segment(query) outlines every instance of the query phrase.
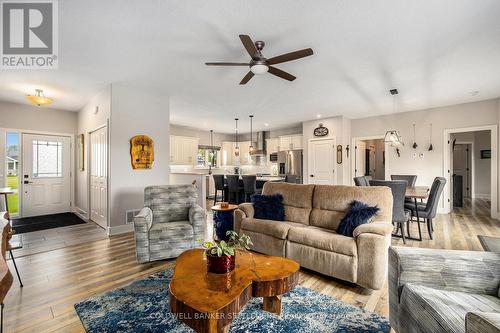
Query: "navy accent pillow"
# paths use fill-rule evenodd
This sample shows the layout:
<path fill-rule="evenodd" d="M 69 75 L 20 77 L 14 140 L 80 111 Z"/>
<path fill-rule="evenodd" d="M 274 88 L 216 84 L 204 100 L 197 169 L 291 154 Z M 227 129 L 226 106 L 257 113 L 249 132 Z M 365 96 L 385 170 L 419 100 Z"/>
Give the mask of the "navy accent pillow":
<path fill-rule="evenodd" d="M 359 201 L 353 200 L 349 205 L 349 209 L 346 214 L 342 219 L 336 231 L 338 233 L 346 236 L 353 237 L 353 232 L 356 227 L 367 222 L 371 218 L 380 210 L 377 206 L 373 207 Z"/>
<path fill-rule="evenodd" d="M 281 194 L 265 195 L 258 195 L 256 194 L 251 196 L 251 201 L 254 206 L 254 218 L 263 219 L 275 220 L 280 221 L 284 221 L 285 217 L 285 211 L 283 203 L 283 197 Z"/>

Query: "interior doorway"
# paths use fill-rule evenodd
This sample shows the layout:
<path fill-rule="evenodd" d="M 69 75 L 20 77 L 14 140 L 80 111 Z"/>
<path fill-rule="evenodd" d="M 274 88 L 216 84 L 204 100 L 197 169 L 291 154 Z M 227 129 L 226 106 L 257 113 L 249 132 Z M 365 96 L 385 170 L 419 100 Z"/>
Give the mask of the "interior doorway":
<path fill-rule="evenodd" d="M 455 213 L 471 215 L 481 215 L 494 216 L 496 211 L 496 193 L 497 189 L 496 184 L 497 160 L 495 151 L 496 147 L 496 125 L 495 127 L 475 128 L 459 130 L 455 130 L 447 134 L 448 138 L 449 153 L 448 157 L 445 161 L 448 165 L 444 173 L 448 175 L 449 186 L 445 194 L 447 194 L 449 200 L 445 200 L 445 205 L 448 204 L 451 212 Z"/>
<path fill-rule="evenodd" d="M 105 229 L 107 228 L 108 204 L 108 126 L 104 126 L 90 133 L 89 140 L 90 144 L 89 151 L 89 187 L 90 219 Z"/>
<path fill-rule="evenodd" d="M 385 172 L 386 168 L 385 163 L 385 143 L 383 138 L 371 138 L 367 139 L 359 139 L 355 140 L 354 168 L 353 177 L 362 176 L 370 176 L 374 179 L 385 179 Z"/>

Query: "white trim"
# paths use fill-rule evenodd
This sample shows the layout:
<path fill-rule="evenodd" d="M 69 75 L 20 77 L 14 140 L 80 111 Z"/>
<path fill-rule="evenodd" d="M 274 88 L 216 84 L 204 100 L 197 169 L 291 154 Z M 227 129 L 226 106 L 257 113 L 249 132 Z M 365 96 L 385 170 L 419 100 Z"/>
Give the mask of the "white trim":
<path fill-rule="evenodd" d="M 490 200 L 491 198 L 491 194 L 483 194 L 477 193 L 473 195 L 472 198 L 477 199 L 486 199 Z"/>
<path fill-rule="evenodd" d="M 120 234 L 129 233 L 134 231 L 134 227 L 133 223 L 129 223 L 129 224 L 114 226 L 113 227 L 109 226 L 107 228 L 107 232 L 108 236 L 112 236 Z"/>
<path fill-rule="evenodd" d="M 444 129 L 443 140 L 443 151 L 444 157 L 443 170 L 443 174 L 447 181 L 447 183 L 443 192 L 443 204 L 440 208 L 446 213 L 450 213 L 451 209 L 451 191 L 450 180 L 451 136 L 452 133 L 457 133 L 481 131 L 487 130 L 491 131 L 491 179 L 491 217 L 497 219 L 500 215 L 498 211 L 498 150 L 498 125 L 490 125 L 471 127 L 447 129 Z"/>
<path fill-rule="evenodd" d="M 351 154 L 350 162 L 351 166 L 351 175 L 350 184 L 354 186 L 354 181 L 353 179 L 356 175 L 356 141 L 361 141 L 383 139 L 385 138 L 385 134 L 378 135 L 368 136 L 356 137 L 352 137 L 351 140 L 350 154 Z M 387 157 L 387 152 L 390 147 L 389 144 L 384 142 L 384 146 L 385 146 L 384 150 L 386 155 L 385 159 L 384 170 L 384 179 L 390 179 L 389 161 Z"/>
<path fill-rule="evenodd" d="M 456 144 L 469 145 L 471 146 L 471 151 L 469 155 L 470 161 L 470 175 L 469 173 L 471 183 L 470 190 L 470 198 L 474 198 L 475 190 L 475 157 L 474 159 L 475 152 L 474 141 L 457 141 Z M 453 160 L 452 159 L 452 155 L 450 155 L 450 170 L 454 170 Z M 453 204 L 453 196 L 451 196 L 450 199 L 450 208 Z M 452 153 L 451 151 L 450 149 L 450 153 Z"/>

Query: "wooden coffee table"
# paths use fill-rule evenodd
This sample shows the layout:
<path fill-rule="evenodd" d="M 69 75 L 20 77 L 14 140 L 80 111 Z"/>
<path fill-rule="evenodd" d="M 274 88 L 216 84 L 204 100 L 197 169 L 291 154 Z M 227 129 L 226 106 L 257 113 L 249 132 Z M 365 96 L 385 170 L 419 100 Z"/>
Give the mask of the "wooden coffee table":
<path fill-rule="evenodd" d="M 236 267 L 234 271 L 226 274 L 207 273 L 206 261 L 203 249 L 194 249 L 183 252 L 177 259 L 175 271 L 170 284 L 170 301 L 172 313 L 179 319 L 198 332 L 227 332 L 230 323 L 252 297 L 263 297 L 263 310 L 279 315 L 281 311 L 281 295 L 291 290 L 297 285 L 299 278 L 299 264 L 292 260 L 284 258 L 239 251 L 236 255 Z"/>

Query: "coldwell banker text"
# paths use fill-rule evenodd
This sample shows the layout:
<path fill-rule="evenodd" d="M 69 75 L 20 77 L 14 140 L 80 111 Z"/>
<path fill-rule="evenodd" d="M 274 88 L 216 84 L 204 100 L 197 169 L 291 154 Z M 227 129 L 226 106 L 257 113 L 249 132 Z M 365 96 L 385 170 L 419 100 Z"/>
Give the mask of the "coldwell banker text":
<path fill-rule="evenodd" d="M 58 21 L 57 0 L 33 0 L 29 1 L 9 0 L 0 0 L 1 18 L 1 56 L 0 69 L 57 69 L 58 65 Z"/>

